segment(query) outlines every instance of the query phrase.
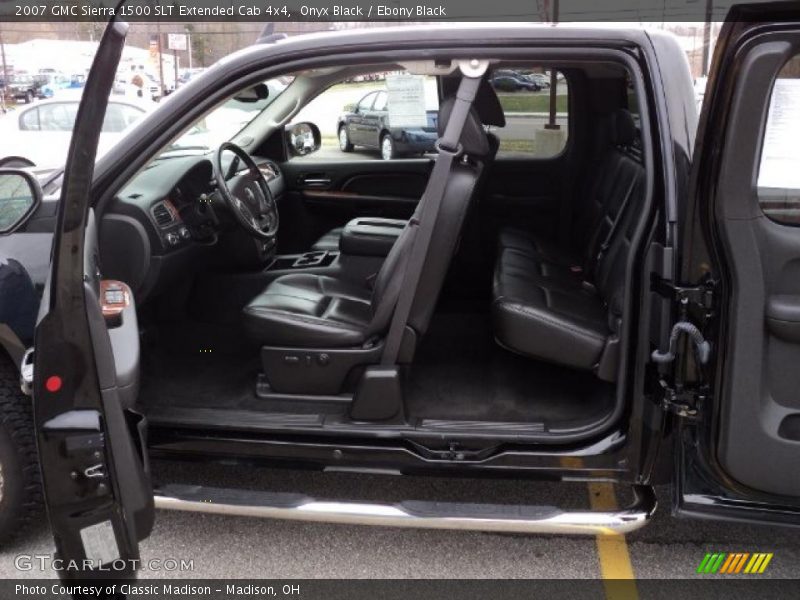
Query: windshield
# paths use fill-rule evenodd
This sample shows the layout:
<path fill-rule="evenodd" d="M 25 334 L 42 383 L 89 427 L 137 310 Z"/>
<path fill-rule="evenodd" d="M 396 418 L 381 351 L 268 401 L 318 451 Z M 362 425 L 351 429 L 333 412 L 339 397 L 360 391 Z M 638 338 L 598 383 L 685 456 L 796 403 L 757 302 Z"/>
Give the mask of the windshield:
<path fill-rule="evenodd" d="M 182 151 L 207 151 L 218 147 L 221 143 L 231 140 L 251 122 L 284 91 L 289 83 L 283 79 L 270 79 L 263 84 L 269 92 L 265 97 L 248 97 L 249 90 L 230 99 L 207 114 L 163 151 L 158 157 Z"/>

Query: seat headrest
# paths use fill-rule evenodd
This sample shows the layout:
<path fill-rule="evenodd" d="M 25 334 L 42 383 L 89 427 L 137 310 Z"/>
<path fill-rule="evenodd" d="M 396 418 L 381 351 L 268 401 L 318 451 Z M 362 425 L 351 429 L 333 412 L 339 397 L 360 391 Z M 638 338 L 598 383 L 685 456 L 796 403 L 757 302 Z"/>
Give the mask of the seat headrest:
<path fill-rule="evenodd" d="M 483 79 L 477 91 L 473 104 L 477 112 L 481 122 L 485 125 L 500 127 L 505 127 L 506 121 L 503 109 L 496 92 L 487 79 Z M 446 77 L 441 80 L 443 96 L 448 97 L 456 94 L 460 81 L 460 77 Z"/>
<path fill-rule="evenodd" d="M 476 158 L 486 157 L 490 151 L 490 147 L 487 136 L 475 107 L 472 106 L 466 120 L 462 131 L 460 140 L 464 153 L 469 156 Z M 438 131 L 439 137 L 443 136 L 455 102 L 455 97 L 449 97 L 442 101 L 439 108 Z"/>
<path fill-rule="evenodd" d="M 638 134 L 635 123 L 631 114 L 628 110 L 620 108 L 611 113 L 611 143 L 618 146 L 633 146 Z"/>
<path fill-rule="evenodd" d="M 481 122 L 485 125 L 500 127 L 505 127 L 506 121 L 504 111 L 496 92 L 489 82 L 484 78 L 481 82 L 473 103 L 480 118 Z"/>

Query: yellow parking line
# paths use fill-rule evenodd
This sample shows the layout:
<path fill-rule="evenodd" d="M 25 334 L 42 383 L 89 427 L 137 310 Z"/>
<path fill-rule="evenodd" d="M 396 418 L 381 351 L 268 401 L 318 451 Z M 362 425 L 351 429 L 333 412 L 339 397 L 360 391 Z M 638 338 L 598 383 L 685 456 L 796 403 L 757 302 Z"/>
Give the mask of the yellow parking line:
<path fill-rule="evenodd" d="M 604 581 L 605 596 L 609 600 L 638 600 L 638 594 L 628 548 L 624 534 L 610 533 L 596 536 L 596 542 L 601 574 Z M 589 483 L 588 488 L 590 504 L 593 510 L 616 510 L 618 506 L 613 484 L 607 483 Z"/>

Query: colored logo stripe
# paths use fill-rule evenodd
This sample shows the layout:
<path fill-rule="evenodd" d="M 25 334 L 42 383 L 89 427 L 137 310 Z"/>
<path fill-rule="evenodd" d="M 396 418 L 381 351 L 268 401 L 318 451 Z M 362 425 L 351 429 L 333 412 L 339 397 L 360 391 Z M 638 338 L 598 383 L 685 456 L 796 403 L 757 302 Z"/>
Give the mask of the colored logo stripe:
<path fill-rule="evenodd" d="M 746 573 L 763 573 L 773 556 L 773 553 L 762 553 L 760 554 L 754 554 L 744 571 Z"/>
<path fill-rule="evenodd" d="M 764 572 L 767 566 L 773 557 L 773 553 L 707 553 L 697 568 L 697 573 L 710 574 L 738 574 L 742 573 L 747 574 L 760 574 Z"/>

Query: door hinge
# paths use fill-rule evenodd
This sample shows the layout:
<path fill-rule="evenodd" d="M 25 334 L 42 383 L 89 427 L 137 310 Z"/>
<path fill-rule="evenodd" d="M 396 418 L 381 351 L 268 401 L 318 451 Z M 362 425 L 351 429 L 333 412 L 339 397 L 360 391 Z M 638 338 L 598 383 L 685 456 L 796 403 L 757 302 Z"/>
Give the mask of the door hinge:
<path fill-rule="evenodd" d="M 716 283 L 713 279 L 708 278 L 696 285 L 688 285 L 676 284 L 653 273 L 651 281 L 651 290 L 665 298 L 678 302 L 679 310 L 684 311 L 691 305 L 701 308 L 705 313 L 706 319 L 713 313 Z"/>
<path fill-rule="evenodd" d="M 692 316 L 704 327 L 713 316 L 715 296 L 714 292 L 715 282 L 709 278 L 696 285 L 679 285 L 670 281 L 654 275 L 651 281 L 651 289 L 663 297 L 675 301 L 678 306 L 678 316 L 670 331 L 668 351 L 663 352 L 657 349 L 651 355 L 654 362 L 661 364 L 674 362 L 678 351 L 678 342 L 681 335 L 687 336 L 695 352 L 695 357 L 699 365 L 704 365 L 708 363 L 711 355 L 711 344 L 705 338 L 699 327 L 691 321 L 689 307 L 694 306 L 701 310 L 703 314 L 697 315 L 694 311 Z"/>
<path fill-rule="evenodd" d="M 694 386 L 683 384 L 670 385 L 666 380 L 661 379 L 659 383 L 663 391 L 661 406 L 664 411 L 686 419 L 692 421 L 699 420 L 701 411 L 704 404 L 708 397 L 709 391 L 707 386 Z"/>
<path fill-rule="evenodd" d="M 681 350 L 679 343 L 681 336 L 685 336 L 694 354 L 697 381 L 684 381 L 685 371 L 682 365 L 675 365 L 672 370 L 672 382 L 665 376 L 660 377 L 659 384 L 662 390 L 661 405 L 664 411 L 691 421 L 699 420 L 703 405 L 710 396 L 711 389 L 705 382 L 704 371 L 711 358 L 712 346 L 694 320 L 704 328 L 713 317 L 715 304 L 715 283 L 710 277 L 696 285 L 680 285 L 656 276 L 651 279 L 651 289 L 663 297 L 677 303 L 678 312 L 677 318 L 670 331 L 669 346 L 666 351 L 654 350 L 651 355 L 652 361 L 658 365 L 674 364 Z M 697 309 L 690 312 L 690 307 Z M 683 346 L 686 352 L 689 347 Z"/>

